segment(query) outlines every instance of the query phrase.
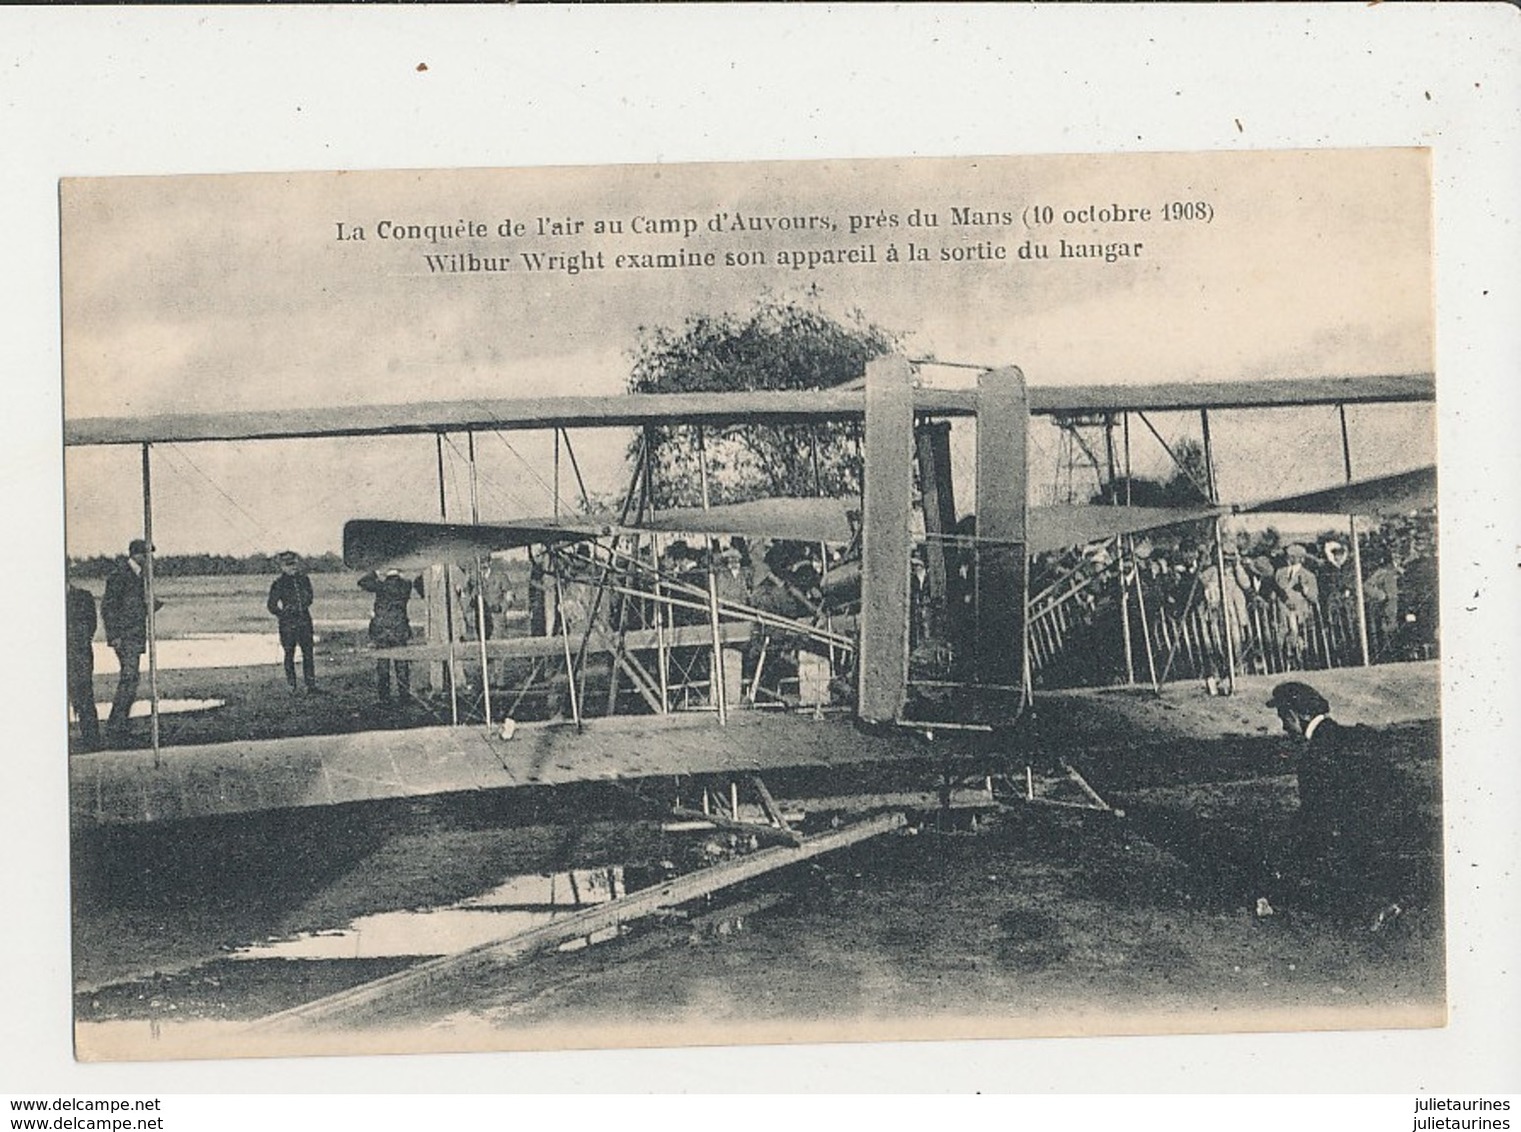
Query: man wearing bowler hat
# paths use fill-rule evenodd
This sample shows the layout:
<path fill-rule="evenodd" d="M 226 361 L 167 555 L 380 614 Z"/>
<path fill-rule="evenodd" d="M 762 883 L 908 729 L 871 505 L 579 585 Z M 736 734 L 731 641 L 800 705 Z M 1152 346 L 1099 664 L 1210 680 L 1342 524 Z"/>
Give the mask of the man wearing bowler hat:
<path fill-rule="evenodd" d="M 1370 741 L 1373 734 L 1363 727 L 1348 728 L 1331 719 L 1329 702 L 1313 686 L 1296 680 L 1277 684 L 1266 704 L 1279 714 L 1285 733 L 1302 741 L 1295 765 L 1299 803 L 1295 857 L 1301 876 L 1311 889 L 1348 907 L 1366 906 L 1381 884 L 1383 846 L 1403 826 L 1399 814 L 1402 792 L 1398 777 Z M 1377 915 L 1372 930 L 1379 930 L 1387 919 L 1400 914 L 1400 904 L 1388 903 Z"/>
<path fill-rule="evenodd" d="M 111 746 L 125 746 L 128 737 L 130 710 L 136 698 L 140 677 L 140 663 L 147 644 L 147 606 L 144 573 L 151 548 L 144 539 L 134 539 L 129 544 L 127 558 L 119 563 L 107 579 L 101 606 L 101 618 L 108 643 L 118 658 L 119 678 L 106 728 L 107 740 Z"/>

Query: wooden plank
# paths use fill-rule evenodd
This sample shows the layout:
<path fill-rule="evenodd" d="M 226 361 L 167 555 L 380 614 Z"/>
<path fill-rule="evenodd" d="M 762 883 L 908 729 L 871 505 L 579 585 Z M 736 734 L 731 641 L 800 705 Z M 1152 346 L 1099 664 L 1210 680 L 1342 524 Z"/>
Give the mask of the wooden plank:
<path fill-rule="evenodd" d="M 485 643 L 487 655 L 493 659 L 513 659 L 559 657 L 563 647 L 558 636 L 491 639 Z M 448 656 L 448 643 L 421 643 L 372 650 L 376 659 L 421 661 L 442 659 Z M 712 644 L 709 627 L 701 625 L 674 626 L 664 632 L 667 648 L 706 646 Z M 626 652 L 656 650 L 660 634 L 652 630 L 630 630 L 623 637 L 621 648 Z M 743 644 L 753 636 L 753 624 L 749 622 L 722 622 L 722 640 L 724 644 Z M 604 629 L 593 633 L 589 647 L 595 652 L 612 653 L 620 647 L 618 635 L 610 630 Z"/>
<path fill-rule="evenodd" d="M 759 774 L 750 776 L 751 782 L 756 791 L 764 811 L 769 819 L 781 829 L 791 834 L 791 827 Z"/>
<path fill-rule="evenodd" d="M 64 439 L 67 446 L 334 436 L 394 435 L 470 429 L 505 430 L 660 425 L 676 422 L 713 424 L 862 418 L 866 402 L 860 389 L 502 399 L 224 413 L 75 418 L 64 423 Z M 1152 384 L 1092 384 L 1032 389 L 1031 412 L 1052 415 L 1104 411 L 1156 411 L 1435 401 L 1435 381 L 1432 373 Z M 976 410 L 976 395 L 964 390 L 920 389 L 913 394 L 916 412 L 944 416 L 972 416 Z"/>
<path fill-rule="evenodd" d="M 666 710 L 663 694 L 657 685 L 632 652 L 627 651 L 621 644 L 612 654 L 615 663 L 628 677 L 651 710 L 657 714 L 664 714 Z M 609 702 L 608 714 L 614 714 L 616 707 L 616 681 L 610 681 Z"/>
<path fill-rule="evenodd" d="M 865 466 L 863 484 L 862 590 L 860 625 L 858 712 L 869 723 L 893 721 L 900 716 L 905 703 L 908 664 L 909 577 L 911 545 L 910 521 L 913 507 L 914 416 L 910 366 L 902 359 L 891 355 L 869 363 L 866 378 Z"/>
<path fill-rule="evenodd" d="M 749 835 L 757 838 L 762 844 L 783 844 L 795 846 L 802 843 L 802 837 L 789 828 L 781 828 L 765 824 L 732 819 L 722 815 L 678 806 L 671 809 L 670 814 L 678 819 L 702 821 L 721 829 Z"/>
<path fill-rule="evenodd" d="M 259 1030 L 350 1021 L 379 1010 L 400 1011 L 461 987 L 477 986 L 523 959 L 557 946 L 702 897 L 780 869 L 901 828 L 906 820 L 900 812 L 868 819 L 831 832 L 810 837 L 797 846 L 761 850 L 571 914 L 534 929 L 417 965 L 371 982 L 259 1020 L 249 1028 Z"/>
<path fill-rule="evenodd" d="M 1022 373 L 1014 366 L 980 375 L 977 427 L 977 567 L 975 573 L 976 660 L 975 683 L 997 687 L 1023 686 L 1025 626 L 1028 585 L 1027 534 L 1027 473 L 1028 405 Z"/>

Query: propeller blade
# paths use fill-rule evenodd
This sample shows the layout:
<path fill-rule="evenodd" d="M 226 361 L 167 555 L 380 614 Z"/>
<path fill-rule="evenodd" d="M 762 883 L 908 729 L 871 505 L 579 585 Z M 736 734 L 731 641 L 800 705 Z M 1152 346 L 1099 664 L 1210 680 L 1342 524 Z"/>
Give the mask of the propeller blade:
<path fill-rule="evenodd" d="M 1247 513 L 1280 513 L 1389 515 L 1406 513 L 1435 505 L 1437 481 L 1435 465 L 1430 465 L 1408 471 L 1361 480 L 1313 492 L 1256 503 L 1239 509 Z"/>

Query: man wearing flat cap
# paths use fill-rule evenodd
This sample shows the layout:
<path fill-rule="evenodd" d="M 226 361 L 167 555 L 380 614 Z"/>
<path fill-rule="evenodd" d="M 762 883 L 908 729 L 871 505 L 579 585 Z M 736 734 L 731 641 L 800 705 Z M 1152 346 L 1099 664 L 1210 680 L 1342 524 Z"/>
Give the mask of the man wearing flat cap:
<path fill-rule="evenodd" d="M 283 666 L 287 682 L 292 693 L 298 690 L 295 666 L 295 651 L 300 648 L 305 689 L 309 692 L 317 692 L 313 654 L 314 644 L 314 628 L 310 610 L 314 600 L 312 583 L 306 573 L 301 570 L 299 557 L 295 552 L 287 550 L 276 555 L 276 561 L 281 572 L 271 585 L 267 601 L 267 610 L 277 618 L 280 642 L 283 650 Z"/>
<path fill-rule="evenodd" d="M 121 561 L 107 578 L 100 613 L 107 641 L 117 655 L 119 667 L 118 683 L 106 727 L 108 744 L 118 747 L 125 745 L 128 737 L 130 712 L 136 697 L 140 679 L 140 664 L 147 645 L 147 607 L 144 572 L 151 548 L 144 539 L 133 539 L 129 544 L 127 558 Z"/>

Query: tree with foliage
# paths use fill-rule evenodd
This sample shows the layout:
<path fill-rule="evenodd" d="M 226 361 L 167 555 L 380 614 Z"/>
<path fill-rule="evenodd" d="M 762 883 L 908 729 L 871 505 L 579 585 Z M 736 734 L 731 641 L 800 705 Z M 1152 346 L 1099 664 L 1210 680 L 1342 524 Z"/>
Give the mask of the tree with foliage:
<path fill-rule="evenodd" d="M 1206 490 L 1208 475 L 1202 443 L 1186 436 L 1172 446 L 1174 465 L 1167 479 L 1132 476 L 1117 476 L 1112 486 L 1103 488 L 1092 496 L 1090 503 L 1105 504 L 1116 501 L 1142 507 L 1192 507 L 1208 501 Z"/>
<path fill-rule="evenodd" d="M 748 314 L 693 315 L 680 328 L 640 327 L 628 388 L 634 393 L 673 393 L 827 389 L 860 377 L 869 361 L 894 349 L 897 338 L 856 313 L 842 322 L 797 301 L 767 298 Z M 837 495 L 860 492 L 859 423 L 819 422 L 793 425 L 738 424 L 704 429 L 711 503 L 720 504 L 773 496 Z M 652 428 L 655 502 L 660 507 L 701 505 L 697 426 L 673 425 Z"/>

